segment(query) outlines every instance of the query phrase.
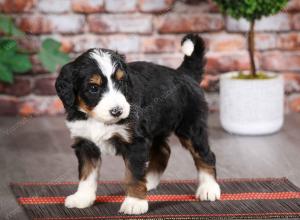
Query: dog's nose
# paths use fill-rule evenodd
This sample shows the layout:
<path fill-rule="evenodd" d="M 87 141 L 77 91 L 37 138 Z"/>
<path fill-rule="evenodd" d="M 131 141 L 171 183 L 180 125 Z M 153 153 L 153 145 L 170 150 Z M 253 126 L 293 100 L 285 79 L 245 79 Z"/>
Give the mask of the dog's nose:
<path fill-rule="evenodd" d="M 117 106 L 118 107 L 115 107 L 110 110 L 110 114 L 114 117 L 118 117 L 123 113 L 123 109 L 121 107 Z"/>

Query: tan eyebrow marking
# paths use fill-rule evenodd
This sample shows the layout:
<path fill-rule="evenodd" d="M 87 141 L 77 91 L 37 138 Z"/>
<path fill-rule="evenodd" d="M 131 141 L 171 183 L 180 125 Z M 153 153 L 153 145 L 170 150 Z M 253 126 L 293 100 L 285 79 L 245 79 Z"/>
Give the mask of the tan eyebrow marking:
<path fill-rule="evenodd" d="M 87 105 L 81 98 L 80 96 L 77 97 L 78 105 L 81 109 L 82 110 L 86 112 L 86 113 L 90 113 L 92 110 L 92 108 Z"/>
<path fill-rule="evenodd" d="M 118 80 L 122 80 L 123 79 L 125 75 L 124 71 L 121 70 L 119 68 L 115 74 L 115 78 Z"/>
<path fill-rule="evenodd" d="M 102 80 L 101 76 L 97 74 L 93 74 L 92 77 L 91 77 L 89 82 L 94 84 L 101 85 L 102 81 Z"/>

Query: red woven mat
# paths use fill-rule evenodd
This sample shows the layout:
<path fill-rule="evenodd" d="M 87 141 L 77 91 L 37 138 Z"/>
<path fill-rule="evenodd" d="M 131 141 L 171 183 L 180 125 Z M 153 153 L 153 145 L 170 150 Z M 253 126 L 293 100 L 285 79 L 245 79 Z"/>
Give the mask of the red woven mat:
<path fill-rule="evenodd" d="M 49 219 L 53 220 L 80 219 L 188 219 L 225 219 L 240 218 L 300 218 L 300 189 L 285 178 L 278 179 L 255 179 L 221 180 L 219 181 L 222 191 L 221 201 L 212 202 L 201 202 L 195 199 L 194 194 L 196 190 L 197 186 L 196 182 L 187 180 L 179 181 L 166 181 L 161 183 L 157 189 L 148 193 L 149 206 L 149 210 L 147 214 L 136 216 L 120 215 L 118 211 L 124 198 L 124 192 L 122 183 L 113 181 L 105 182 L 99 182 L 96 202 L 92 207 L 84 209 L 71 209 L 65 208 L 63 204 L 66 196 L 70 195 L 76 191 L 77 183 L 70 182 L 54 183 L 17 183 L 11 184 L 12 189 L 17 198 L 18 202 L 23 206 L 30 219 Z"/>

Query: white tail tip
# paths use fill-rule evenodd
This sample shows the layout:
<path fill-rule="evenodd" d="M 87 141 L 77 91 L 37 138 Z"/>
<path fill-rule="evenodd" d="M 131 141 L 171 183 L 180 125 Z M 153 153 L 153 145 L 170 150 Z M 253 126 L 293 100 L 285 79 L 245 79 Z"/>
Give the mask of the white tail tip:
<path fill-rule="evenodd" d="M 181 48 L 183 53 L 187 56 L 191 56 L 194 50 L 194 46 L 193 42 L 189 39 L 186 39 L 183 43 Z"/>

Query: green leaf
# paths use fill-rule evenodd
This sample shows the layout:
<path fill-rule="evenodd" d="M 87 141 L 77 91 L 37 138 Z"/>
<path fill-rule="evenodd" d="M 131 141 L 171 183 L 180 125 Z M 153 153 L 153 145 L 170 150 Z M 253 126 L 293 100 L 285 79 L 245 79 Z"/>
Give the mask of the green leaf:
<path fill-rule="evenodd" d="M 0 15 L 0 31 L 1 31 L 5 34 L 9 36 L 23 36 L 24 34 L 21 30 L 16 27 L 11 17 L 3 15 Z"/>
<path fill-rule="evenodd" d="M 4 39 L 0 39 L 0 49 L 1 55 L 5 53 L 14 53 L 17 49 L 17 43 L 16 41 L 11 39 L 3 38 Z"/>
<path fill-rule="evenodd" d="M 286 4 L 287 4 L 288 0 L 212 0 L 220 7 L 221 11 L 227 14 L 236 19 L 238 19 L 242 17 L 249 21 L 257 20 L 264 16 L 267 16 L 275 14 L 283 9 Z"/>
<path fill-rule="evenodd" d="M 50 51 L 55 51 L 59 50 L 59 49 L 61 45 L 61 43 L 53 39 L 48 38 L 46 39 L 42 42 L 42 47 L 47 50 Z"/>
<path fill-rule="evenodd" d="M 11 61 L 6 62 L 10 67 L 13 72 L 18 73 L 24 73 L 28 71 L 32 68 L 32 65 L 29 59 L 29 56 L 25 54 L 15 54 L 14 57 L 14 59 L 9 60 Z"/>
<path fill-rule="evenodd" d="M 27 54 L 24 54 L 18 53 L 17 42 L 14 40 L 7 39 L 3 39 L 1 40 L 0 41 L 0 52 L 1 54 L 0 59 L 0 63 L 4 64 L 5 65 L 11 70 L 14 72 L 19 73 L 23 73 L 31 69 L 32 68 L 31 63 Z"/>
<path fill-rule="evenodd" d="M 13 83 L 13 73 L 4 65 L 0 63 L 0 81 L 2 81 L 8 83 Z"/>
<path fill-rule="evenodd" d="M 10 17 L 2 15 L 0 15 L 0 31 L 5 32 L 3 33 L 8 34 L 10 33 L 11 19 Z"/>
<path fill-rule="evenodd" d="M 58 66 L 60 66 L 66 64 L 70 59 L 68 55 L 64 53 L 59 50 L 61 45 L 58 41 L 51 39 L 47 39 L 43 41 L 41 49 L 38 54 L 38 57 L 41 62 L 46 69 L 51 72 L 55 72 Z"/>

